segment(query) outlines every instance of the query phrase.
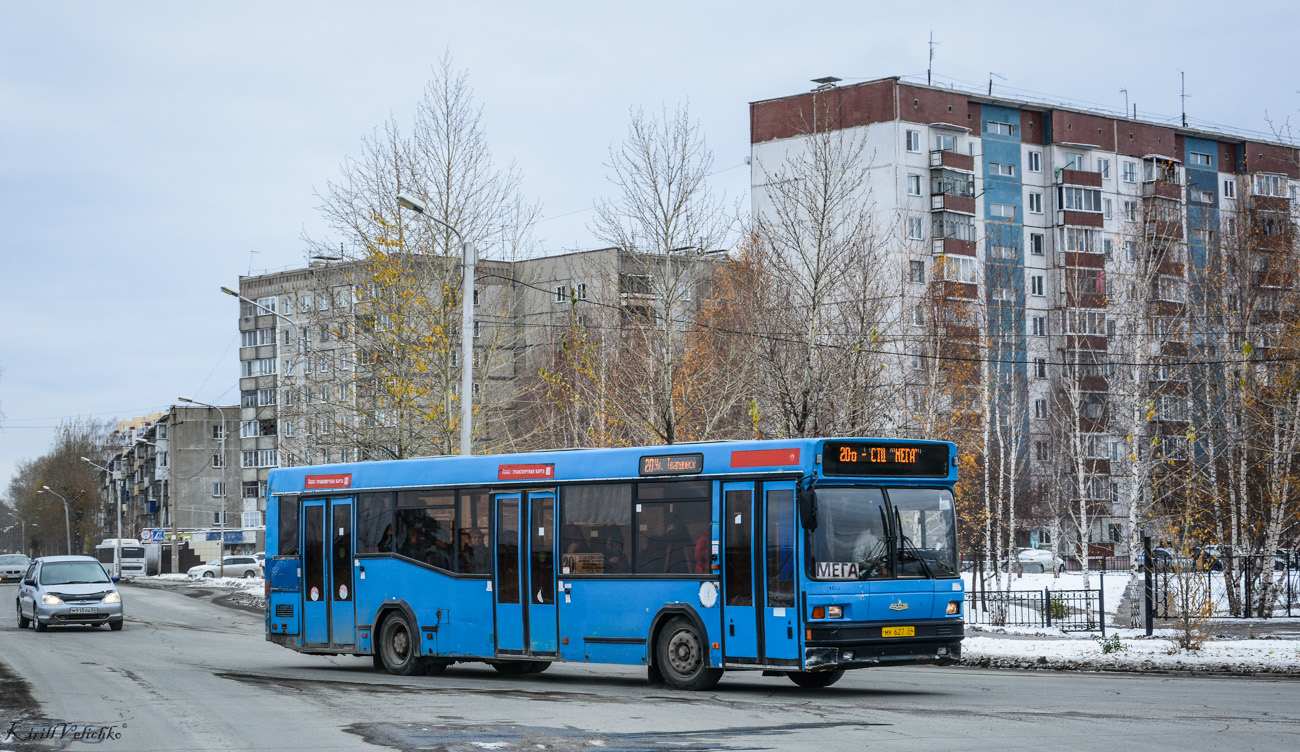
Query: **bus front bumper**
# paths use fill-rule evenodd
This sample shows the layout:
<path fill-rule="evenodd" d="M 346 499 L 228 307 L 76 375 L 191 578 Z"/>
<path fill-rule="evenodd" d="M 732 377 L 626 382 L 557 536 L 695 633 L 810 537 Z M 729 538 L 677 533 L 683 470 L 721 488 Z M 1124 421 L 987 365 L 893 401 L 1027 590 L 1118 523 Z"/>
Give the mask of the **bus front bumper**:
<path fill-rule="evenodd" d="M 960 619 L 929 623 L 888 624 L 827 626 L 823 624 L 810 625 L 810 634 L 804 652 L 804 668 L 809 671 L 860 668 L 891 665 L 927 664 L 948 665 L 958 663 L 961 657 L 961 642 L 964 636 L 964 622 Z M 886 627 L 911 628 L 913 633 L 906 636 L 884 636 Z"/>

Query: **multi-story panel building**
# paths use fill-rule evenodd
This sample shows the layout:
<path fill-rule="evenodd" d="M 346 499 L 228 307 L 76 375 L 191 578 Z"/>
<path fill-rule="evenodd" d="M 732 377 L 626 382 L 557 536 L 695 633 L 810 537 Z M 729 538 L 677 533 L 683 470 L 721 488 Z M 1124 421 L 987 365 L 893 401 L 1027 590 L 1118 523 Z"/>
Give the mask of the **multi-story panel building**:
<path fill-rule="evenodd" d="M 812 91 L 750 104 L 753 213 L 771 212 L 774 195 L 766 183 L 809 148 L 810 139 L 832 131 L 865 146 L 863 171 L 880 228 L 890 228 L 887 264 L 897 264 L 900 285 L 890 342 L 901 349 L 915 347 L 905 328 L 924 324 L 911 310 L 933 285 L 944 284 L 944 296 L 973 303 L 992 369 L 1003 389 L 1023 395 L 1024 454 L 1040 492 L 1052 483 L 1046 468 L 1069 445 L 1084 447 L 1082 494 L 1097 503 L 1100 513 L 1088 532 L 1090 541 L 1118 540 L 1125 527 L 1128 489 L 1113 462 L 1130 455 L 1124 438 L 1135 429 L 1130 411 L 1115 408 L 1135 400 L 1136 387 L 1119 388 L 1113 362 L 1151 361 L 1153 373 L 1134 378 L 1158 408 L 1140 430 L 1161 438 L 1161 457 L 1172 459 L 1192 420 L 1184 377 L 1174 366 L 1196 348 L 1207 348 L 1206 334 L 1187 330 L 1188 309 L 1206 283 L 1207 257 L 1231 252 L 1225 239 L 1251 232 L 1253 249 L 1281 251 L 1293 247 L 1294 199 L 1300 175 L 1300 154 L 1291 146 L 1220 133 L 885 78 L 841 87 L 825 84 Z M 1282 284 L 1265 254 L 1241 252 L 1241 261 L 1259 268 L 1259 286 Z M 1059 435 L 1060 412 L 1074 413 L 1072 441 Z"/>

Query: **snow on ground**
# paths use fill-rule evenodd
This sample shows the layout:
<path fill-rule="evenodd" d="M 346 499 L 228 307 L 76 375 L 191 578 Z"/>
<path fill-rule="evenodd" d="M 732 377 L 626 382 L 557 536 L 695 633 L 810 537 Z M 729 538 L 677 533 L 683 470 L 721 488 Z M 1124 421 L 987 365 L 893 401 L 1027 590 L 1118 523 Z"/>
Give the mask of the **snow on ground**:
<path fill-rule="evenodd" d="M 1011 576 L 1011 591 L 1035 591 L 1040 593 L 1045 589 L 1056 590 L 1084 590 L 1082 573 L 1067 573 L 1056 576 L 1050 573 L 1028 573 Z M 1129 574 L 1125 572 L 1107 572 L 1104 577 L 1104 596 L 1106 613 L 1113 616 L 1116 612 L 1129 581 Z M 967 601 L 972 600 L 974 573 L 964 571 L 962 575 L 967 593 Z M 1103 581 L 1098 572 L 1090 572 L 1089 577 L 1089 587 L 1094 590 L 1101 588 Z M 996 589 L 994 582 L 990 579 L 986 584 L 991 592 Z M 1006 580 L 1004 575 L 1002 584 L 1005 591 Z"/>
<path fill-rule="evenodd" d="M 1056 639 L 1040 639 L 987 636 L 967 636 L 962 645 L 963 664 L 984 667 L 1130 671 L 1179 671 L 1229 673 L 1275 673 L 1300 674 L 1300 639 L 1208 640 L 1199 651 L 1178 650 L 1169 630 L 1161 630 L 1148 639 L 1141 630 L 1107 630 L 1122 648 L 1110 653 L 1103 653 L 1103 643 L 1095 636 L 1057 634 Z"/>
<path fill-rule="evenodd" d="M 194 578 L 181 574 L 160 574 L 136 579 L 145 582 L 171 586 L 180 586 L 189 585 L 225 589 L 229 589 L 247 596 L 255 596 L 260 599 L 264 597 L 265 587 L 263 578 L 237 578 L 233 577 L 215 578 Z"/>

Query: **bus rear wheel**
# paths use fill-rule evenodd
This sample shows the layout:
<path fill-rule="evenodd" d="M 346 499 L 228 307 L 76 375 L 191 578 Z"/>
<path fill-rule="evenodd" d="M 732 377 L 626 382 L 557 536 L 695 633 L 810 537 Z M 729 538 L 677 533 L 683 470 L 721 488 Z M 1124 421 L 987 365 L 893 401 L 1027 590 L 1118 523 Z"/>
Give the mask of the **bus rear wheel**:
<path fill-rule="evenodd" d="M 396 675 L 412 675 L 418 673 L 421 666 L 418 651 L 418 642 L 405 615 L 401 613 L 392 613 L 383 623 L 380 634 L 380 655 L 385 669 L 390 673 Z"/>
<path fill-rule="evenodd" d="M 722 675 L 722 669 L 709 667 L 706 649 L 706 643 L 693 623 L 686 618 L 676 617 L 669 622 L 661 632 L 656 647 L 657 666 L 667 683 L 674 688 L 686 690 L 704 690 L 716 686 Z"/>
<path fill-rule="evenodd" d="M 790 672 L 786 674 L 797 686 L 808 688 L 822 688 L 831 686 L 844 676 L 845 671 L 842 667 L 831 671 L 811 672 Z"/>

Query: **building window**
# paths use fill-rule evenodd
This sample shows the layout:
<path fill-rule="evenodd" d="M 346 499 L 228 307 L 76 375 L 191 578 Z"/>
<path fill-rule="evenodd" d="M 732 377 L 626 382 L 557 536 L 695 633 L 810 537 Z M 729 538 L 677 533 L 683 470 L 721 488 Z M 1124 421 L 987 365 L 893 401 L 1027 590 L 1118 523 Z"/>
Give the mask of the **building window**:
<path fill-rule="evenodd" d="M 224 439 L 226 434 L 224 425 L 220 424 L 216 424 L 211 427 L 211 438 L 214 440 L 219 440 Z"/>
<path fill-rule="evenodd" d="M 258 394 L 257 390 L 241 390 L 241 407 L 244 408 L 257 407 Z"/>
<path fill-rule="evenodd" d="M 1042 156 L 1040 151 L 1029 151 L 1027 160 L 1028 162 L 1027 171 L 1034 173 L 1039 173 L 1042 171 L 1041 164 Z"/>
<path fill-rule="evenodd" d="M 1014 126 L 1009 123 L 994 121 L 986 121 L 986 130 L 990 135 L 1011 136 L 1014 134 Z"/>
<path fill-rule="evenodd" d="M 1132 221 L 1136 220 L 1136 202 L 1127 199 L 1123 204 L 1123 211 L 1125 219 Z"/>
<path fill-rule="evenodd" d="M 1283 175 L 1260 173 L 1253 176 L 1253 193 L 1257 196 L 1286 197 L 1287 178 Z"/>
<path fill-rule="evenodd" d="M 585 283 L 579 283 L 575 286 L 576 290 L 576 296 L 578 300 L 586 300 L 586 296 Z"/>
<path fill-rule="evenodd" d="M 1125 247 L 1126 255 L 1129 261 L 1137 261 L 1137 246 L 1135 241 L 1125 241 Z"/>
<path fill-rule="evenodd" d="M 1015 220 L 1016 216 L 1016 206 L 1008 204 L 991 203 L 989 207 L 989 213 L 991 218 Z"/>
<path fill-rule="evenodd" d="M 1111 219 L 1113 216 L 1113 200 L 1110 198 L 1103 198 L 1103 214 L 1105 219 Z"/>
<path fill-rule="evenodd" d="M 922 179 L 920 175 L 910 174 L 907 177 L 907 193 L 911 196 L 922 196 Z"/>
<path fill-rule="evenodd" d="M 1110 179 L 1110 160 L 1105 158 L 1097 158 L 1097 170 L 1103 179 Z"/>
<path fill-rule="evenodd" d="M 1102 212 L 1101 189 L 1094 189 L 1069 186 L 1058 188 L 1058 200 L 1060 208 L 1069 211 Z"/>
<path fill-rule="evenodd" d="M 935 135 L 935 139 L 936 149 L 940 151 L 957 152 L 957 144 L 955 135 L 939 133 Z"/>
<path fill-rule="evenodd" d="M 1041 192 L 1030 192 L 1028 195 L 1028 212 L 1034 214 L 1043 214 L 1042 201 L 1043 196 Z"/>
<path fill-rule="evenodd" d="M 1046 462 L 1049 454 L 1048 449 L 1048 442 L 1044 440 L 1038 440 L 1034 442 L 1035 446 L 1035 452 L 1037 461 L 1042 462 Z"/>
<path fill-rule="evenodd" d="M 1195 188 L 1189 188 L 1189 201 L 1194 203 L 1207 204 L 1213 203 L 1213 196 L 1212 192 L 1203 189 Z"/>
<path fill-rule="evenodd" d="M 212 496 L 219 498 L 226 496 L 226 490 L 225 483 L 220 481 L 212 483 Z"/>
<path fill-rule="evenodd" d="M 919 240 L 924 238 L 923 229 L 923 218 L 917 217 L 909 217 L 907 220 L 907 235 L 908 239 Z"/>
<path fill-rule="evenodd" d="M 1226 198 L 1235 198 L 1235 181 L 1232 179 L 1226 179 L 1224 182 L 1224 188 L 1223 193 Z"/>
<path fill-rule="evenodd" d="M 258 315 L 273 314 L 277 312 L 277 306 L 278 298 L 274 297 L 265 297 L 257 299 L 256 303 L 258 308 Z"/>
<path fill-rule="evenodd" d="M 1045 399 L 1039 399 L 1034 401 L 1035 418 L 1044 419 L 1047 417 L 1047 403 Z"/>
<path fill-rule="evenodd" d="M 1045 296 L 1044 287 L 1045 289 L 1044 279 L 1044 275 L 1036 275 L 1038 274 L 1030 276 L 1031 288 L 1031 295 L 1040 297 Z"/>
<path fill-rule="evenodd" d="M 566 287 L 562 285 L 554 287 L 555 297 L 555 303 L 563 303 L 567 302 L 568 297 L 566 293 Z"/>
<path fill-rule="evenodd" d="M 1079 153 L 1066 153 L 1066 160 L 1065 169 L 1070 170 L 1081 171 L 1085 170 L 1085 159 L 1083 154 Z"/>
<path fill-rule="evenodd" d="M 990 162 L 989 164 L 988 173 L 990 176 L 1011 177 L 1015 177 L 1015 168 L 1014 164 Z"/>
<path fill-rule="evenodd" d="M 1104 254 L 1107 259 L 1113 258 L 1113 242 L 1110 238 L 1103 239 Z"/>
<path fill-rule="evenodd" d="M 215 452 L 212 456 L 212 464 L 211 462 L 213 468 L 223 468 L 226 466 L 225 459 L 223 455 Z"/>
<path fill-rule="evenodd" d="M 920 132 L 912 130 L 906 130 L 906 148 L 908 152 L 919 153 L 921 150 L 921 141 Z"/>
<path fill-rule="evenodd" d="M 1047 336 L 1046 316 L 1034 316 L 1032 319 L 1032 330 L 1034 336 Z"/>
<path fill-rule="evenodd" d="M 911 282 L 919 284 L 924 284 L 925 280 L 925 265 L 923 261 L 915 260 L 909 262 L 909 278 Z"/>
<path fill-rule="evenodd" d="M 245 421 L 241 422 L 241 429 L 240 434 L 241 438 L 245 438 L 256 437 L 258 434 L 259 425 L 258 421 L 253 420 L 251 421 Z"/>
<path fill-rule="evenodd" d="M 257 389 L 258 401 L 257 406 L 262 406 L 275 405 L 277 401 L 277 391 L 275 388 Z"/>
<path fill-rule="evenodd" d="M 1197 152 L 1189 152 L 1189 160 L 1190 164 L 1195 165 L 1208 167 L 1212 166 L 1212 156 L 1209 154 Z"/>
<path fill-rule="evenodd" d="M 1135 162 L 1124 162 L 1122 169 L 1122 178 L 1124 182 L 1131 183 L 1136 183 L 1137 179 L 1137 166 Z"/>
<path fill-rule="evenodd" d="M 1046 358 L 1035 358 L 1034 363 L 1035 378 L 1046 378 Z"/>
<path fill-rule="evenodd" d="M 977 264 L 975 259 L 967 256 L 941 256 L 939 260 L 943 268 L 943 280 L 968 284 L 974 284 L 977 280 Z"/>
<path fill-rule="evenodd" d="M 1018 248 L 1013 246 L 997 245 L 990 243 L 987 246 L 987 255 L 989 259 L 1008 260 L 1014 261 L 1018 259 Z"/>
<path fill-rule="evenodd" d="M 1044 255 L 1044 235 L 1040 233 L 1030 233 L 1030 251 L 1031 255 L 1042 256 Z"/>

